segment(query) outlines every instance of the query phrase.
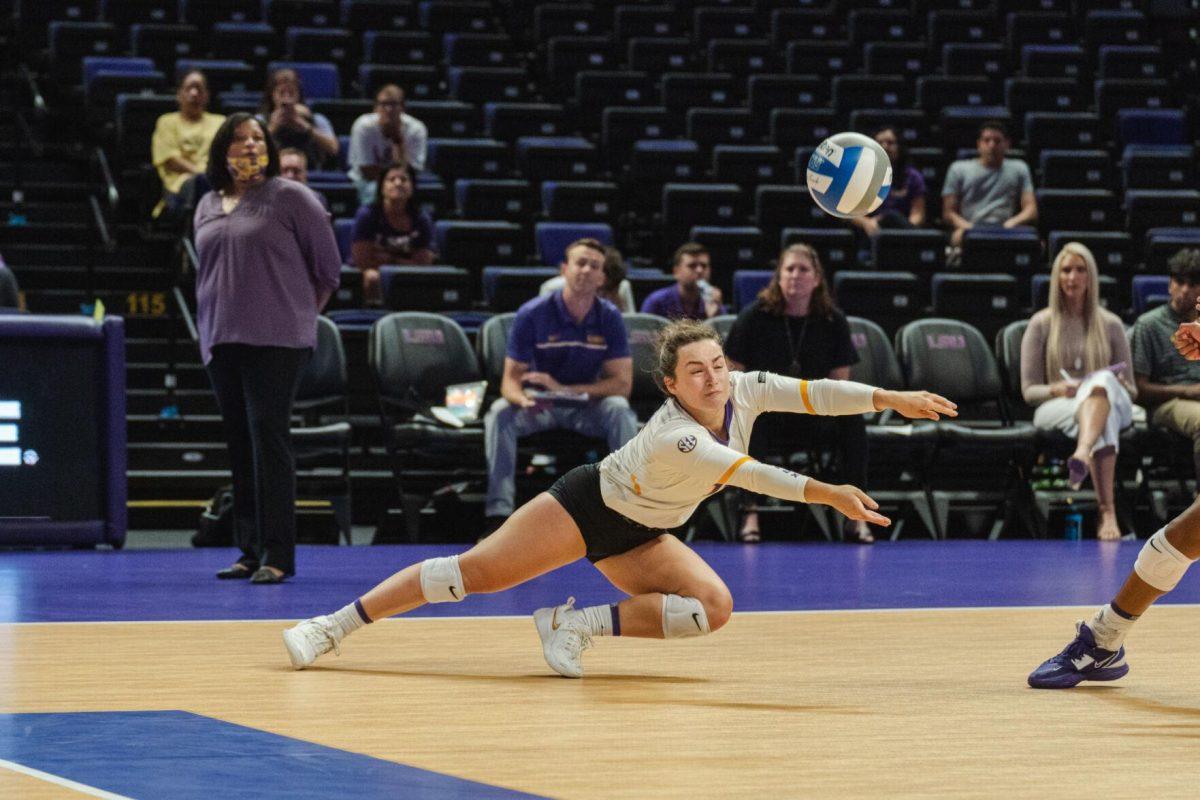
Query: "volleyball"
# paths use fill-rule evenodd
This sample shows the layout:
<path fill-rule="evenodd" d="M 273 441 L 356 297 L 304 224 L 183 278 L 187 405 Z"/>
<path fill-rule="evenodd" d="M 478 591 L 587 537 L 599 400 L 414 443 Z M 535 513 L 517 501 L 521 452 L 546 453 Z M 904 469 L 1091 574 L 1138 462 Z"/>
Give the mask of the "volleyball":
<path fill-rule="evenodd" d="M 849 218 L 863 216 L 877 209 L 888 195 L 892 179 L 892 170 L 889 158 L 881 146 L 870 137 L 855 132 L 844 132 L 833 135 L 821 142 L 812 155 L 807 166 L 807 184 L 810 194 L 819 207 L 829 214 L 841 218 Z"/>

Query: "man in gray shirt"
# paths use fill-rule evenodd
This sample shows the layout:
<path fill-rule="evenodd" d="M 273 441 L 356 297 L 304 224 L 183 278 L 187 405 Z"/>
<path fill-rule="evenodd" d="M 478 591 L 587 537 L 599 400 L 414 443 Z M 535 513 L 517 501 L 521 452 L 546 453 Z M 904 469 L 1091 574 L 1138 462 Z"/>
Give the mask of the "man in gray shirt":
<path fill-rule="evenodd" d="M 1143 314 L 1136 320 L 1131 337 L 1133 369 L 1140 402 L 1152 410 L 1151 419 L 1153 423 L 1190 438 L 1193 443 L 1193 456 L 1197 479 L 1200 480 L 1200 361 L 1187 361 L 1174 347 L 1172 339 L 1181 324 L 1194 321 L 1197 316 L 1197 302 L 1200 298 L 1200 249 L 1181 250 L 1169 262 L 1169 302 Z"/>
<path fill-rule="evenodd" d="M 375 98 L 375 110 L 359 116 L 352 126 L 347 158 L 350 168 L 348 175 L 358 190 L 360 203 L 366 206 L 374 201 L 377 179 L 385 167 L 396 162 L 409 163 L 417 173 L 425 168 L 428 132 L 425 124 L 405 112 L 405 96 L 403 90 L 395 84 L 387 84 L 380 88 Z"/>
<path fill-rule="evenodd" d="M 1009 146 L 1009 139 L 1003 123 L 986 121 L 980 128 L 977 143 L 978 158 L 954 161 L 947 172 L 942 189 L 944 220 L 952 226 L 951 244 L 960 247 L 964 231 L 977 225 L 1009 228 L 1036 223 L 1038 213 L 1030 170 L 1023 161 L 1005 159 Z"/>

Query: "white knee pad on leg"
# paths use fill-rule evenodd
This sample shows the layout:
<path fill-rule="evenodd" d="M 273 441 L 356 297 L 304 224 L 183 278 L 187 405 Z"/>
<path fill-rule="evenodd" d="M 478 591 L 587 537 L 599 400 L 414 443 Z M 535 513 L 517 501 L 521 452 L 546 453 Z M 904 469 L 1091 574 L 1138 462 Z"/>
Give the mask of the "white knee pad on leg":
<path fill-rule="evenodd" d="M 459 555 L 449 557 L 431 558 L 422 562 L 420 574 L 421 589 L 425 600 L 430 603 L 461 602 L 467 595 L 459 565 Z"/>
<path fill-rule="evenodd" d="M 701 602 L 695 598 L 678 596 L 673 594 L 664 594 L 662 617 L 664 638 L 668 639 L 698 636 L 708 634 L 710 630 L 705 610 Z"/>
<path fill-rule="evenodd" d="M 1135 571 L 1142 580 L 1151 586 L 1164 592 L 1169 592 L 1176 586 L 1193 562 L 1176 549 L 1165 537 L 1165 528 L 1159 530 L 1149 538 L 1139 554 L 1134 566 Z"/>

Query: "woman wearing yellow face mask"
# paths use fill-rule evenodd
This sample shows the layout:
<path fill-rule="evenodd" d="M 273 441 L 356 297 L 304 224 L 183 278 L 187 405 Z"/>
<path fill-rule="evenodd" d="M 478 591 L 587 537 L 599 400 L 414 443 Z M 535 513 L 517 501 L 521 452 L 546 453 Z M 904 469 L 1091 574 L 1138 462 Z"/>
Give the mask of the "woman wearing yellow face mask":
<path fill-rule="evenodd" d="M 209 374 L 224 421 L 233 478 L 235 544 L 243 551 L 236 564 L 218 573 L 218 578 L 249 578 L 255 583 L 278 583 L 295 572 L 295 480 L 289 426 L 296 385 L 316 343 L 316 316 L 340 282 L 340 258 L 328 216 L 314 193 L 305 186 L 279 177 L 279 156 L 259 121 L 247 113 L 232 114 L 214 136 L 206 173 L 213 188 L 198 204 L 195 216 L 195 240 L 199 261 L 197 272 L 197 317 L 202 358 Z"/>

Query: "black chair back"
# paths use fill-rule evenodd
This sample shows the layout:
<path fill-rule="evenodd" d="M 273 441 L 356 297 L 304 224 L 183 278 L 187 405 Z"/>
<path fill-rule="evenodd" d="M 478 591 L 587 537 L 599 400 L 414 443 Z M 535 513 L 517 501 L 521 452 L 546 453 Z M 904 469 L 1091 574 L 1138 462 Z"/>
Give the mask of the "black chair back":
<path fill-rule="evenodd" d="M 344 400 L 347 392 L 348 379 L 346 355 L 339 330 L 332 320 L 322 316 L 317 319 L 317 343 L 312 356 L 301 377 L 295 400 L 295 406 L 299 411 Z"/>
<path fill-rule="evenodd" d="M 414 401 L 432 404 L 442 404 L 446 385 L 481 380 L 479 366 L 466 334 L 454 320 L 438 314 L 422 312 L 397 312 L 381 318 L 372 326 L 368 341 L 369 364 L 376 381 L 380 397 L 386 406 L 410 408 Z"/>
<path fill-rule="evenodd" d="M 666 319 L 654 314 L 635 313 L 622 315 L 627 333 L 630 351 L 633 361 L 633 384 L 630 399 L 630 404 L 638 415 L 639 419 L 647 419 L 663 402 L 663 396 L 654 379 L 653 373 L 657 363 L 657 352 L 656 343 L 659 332 L 670 322 Z"/>
<path fill-rule="evenodd" d="M 851 338 L 859 358 L 859 362 L 851 367 L 850 379 L 885 389 L 902 389 L 904 385 L 903 374 L 892 345 L 883 329 L 877 324 L 865 318 L 851 316 L 847 318 L 851 334 Z"/>
<path fill-rule="evenodd" d="M 962 406 L 999 402 L 1002 388 L 1000 373 L 990 348 L 980 331 L 969 323 L 943 318 L 927 318 L 908 323 L 896 333 L 896 352 L 909 387 L 931 391 L 951 399 Z"/>
<path fill-rule="evenodd" d="M 506 356 L 508 338 L 514 324 L 516 312 L 493 315 L 481 326 L 477 338 L 477 356 L 485 378 L 489 384 L 489 394 L 498 394 L 503 374 L 504 360 Z"/>

